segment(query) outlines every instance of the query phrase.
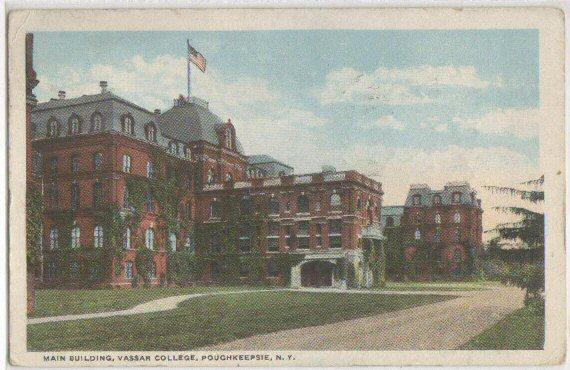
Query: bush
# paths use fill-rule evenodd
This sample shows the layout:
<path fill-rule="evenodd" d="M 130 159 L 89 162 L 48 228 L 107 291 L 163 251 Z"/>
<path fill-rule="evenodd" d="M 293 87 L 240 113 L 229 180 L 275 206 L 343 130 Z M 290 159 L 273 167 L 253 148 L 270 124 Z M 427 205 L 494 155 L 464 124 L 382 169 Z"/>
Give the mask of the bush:
<path fill-rule="evenodd" d="M 140 279 L 138 274 L 134 276 L 133 277 L 131 283 L 132 288 L 136 288 L 138 287 L 140 283 L 139 281 Z"/>
<path fill-rule="evenodd" d="M 522 288 L 526 290 L 525 299 L 525 305 L 537 310 L 544 310 L 544 263 L 527 264 L 512 263 L 510 264 L 504 264 L 501 279 L 502 282 Z"/>

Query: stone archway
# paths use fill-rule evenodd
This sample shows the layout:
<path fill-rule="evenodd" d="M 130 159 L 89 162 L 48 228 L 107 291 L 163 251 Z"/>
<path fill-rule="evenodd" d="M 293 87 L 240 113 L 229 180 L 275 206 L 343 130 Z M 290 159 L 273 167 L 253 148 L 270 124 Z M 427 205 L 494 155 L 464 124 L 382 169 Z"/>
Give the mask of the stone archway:
<path fill-rule="evenodd" d="M 301 285 L 304 287 L 333 287 L 333 273 L 334 275 L 335 264 L 331 262 L 322 260 L 315 260 L 304 263 L 301 267 Z"/>

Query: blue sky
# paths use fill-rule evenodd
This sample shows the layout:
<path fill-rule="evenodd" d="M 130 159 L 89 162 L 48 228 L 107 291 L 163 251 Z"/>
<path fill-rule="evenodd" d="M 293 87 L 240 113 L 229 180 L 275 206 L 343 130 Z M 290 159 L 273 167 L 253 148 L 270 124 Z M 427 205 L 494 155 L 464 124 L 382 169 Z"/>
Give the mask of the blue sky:
<path fill-rule="evenodd" d="M 97 81 L 106 79 L 114 92 L 151 110 L 155 108 L 168 109 L 174 96 L 186 91 L 185 63 L 186 37 L 207 58 L 208 65 L 206 74 L 193 69 L 193 94 L 209 101 L 211 109 L 225 119 L 230 117 L 248 154 L 267 153 L 293 165 L 297 172 L 316 171 L 324 164 L 332 164 L 341 169 L 356 169 L 385 183 L 387 204 L 402 202 L 410 182 L 425 182 L 439 187 L 447 180 L 469 180 L 476 186 L 496 181 L 515 182 L 538 174 L 539 50 L 537 30 L 457 30 L 446 31 L 405 30 L 293 30 L 287 31 L 201 32 L 99 32 L 35 33 L 34 64 L 40 80 L 36 93 L 41 102 L 57 95 L 58 89 L 66 90 L 69 96 L 98 92 Z"/>

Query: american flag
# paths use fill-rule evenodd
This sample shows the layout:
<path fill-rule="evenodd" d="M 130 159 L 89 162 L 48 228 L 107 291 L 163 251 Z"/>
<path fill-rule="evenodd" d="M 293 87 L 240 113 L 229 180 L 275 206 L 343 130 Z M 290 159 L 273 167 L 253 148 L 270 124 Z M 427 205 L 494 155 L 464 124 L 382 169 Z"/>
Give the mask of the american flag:
<path fill-rule="evenodd" d="M 203 72 L 205 72 L 206 68 L 206 60 L 203 55 L 190 45 L 189 41 L 187 41 L 188 49 L 188 57 L 190 62 L 191 62 Z"/>

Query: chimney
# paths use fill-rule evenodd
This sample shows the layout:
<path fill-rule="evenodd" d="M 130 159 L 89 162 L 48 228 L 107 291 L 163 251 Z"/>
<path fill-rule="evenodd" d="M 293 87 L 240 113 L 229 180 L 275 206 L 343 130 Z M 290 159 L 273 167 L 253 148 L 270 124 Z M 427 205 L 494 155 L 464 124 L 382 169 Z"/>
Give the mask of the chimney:
<path fill-rule="evenodd" d="M 107 81 L 101 81 L 100 80 L 99 85 L 101 89 L 101 93 L 103 94 L 107 92 L 107 88 L 108 84 Z"/>
<path fill-rule="evenodd" d="M 58 97 L 61 101 L 62 100 L 66 98 L 66 94 L 65 91 L 61 90 L 58 93 Z"/>
<path fill-rule="evenodd" d="M 154 114 L 158 115 L 161 114 L 161 110 L 159 109 L 154 109 Z"/>

